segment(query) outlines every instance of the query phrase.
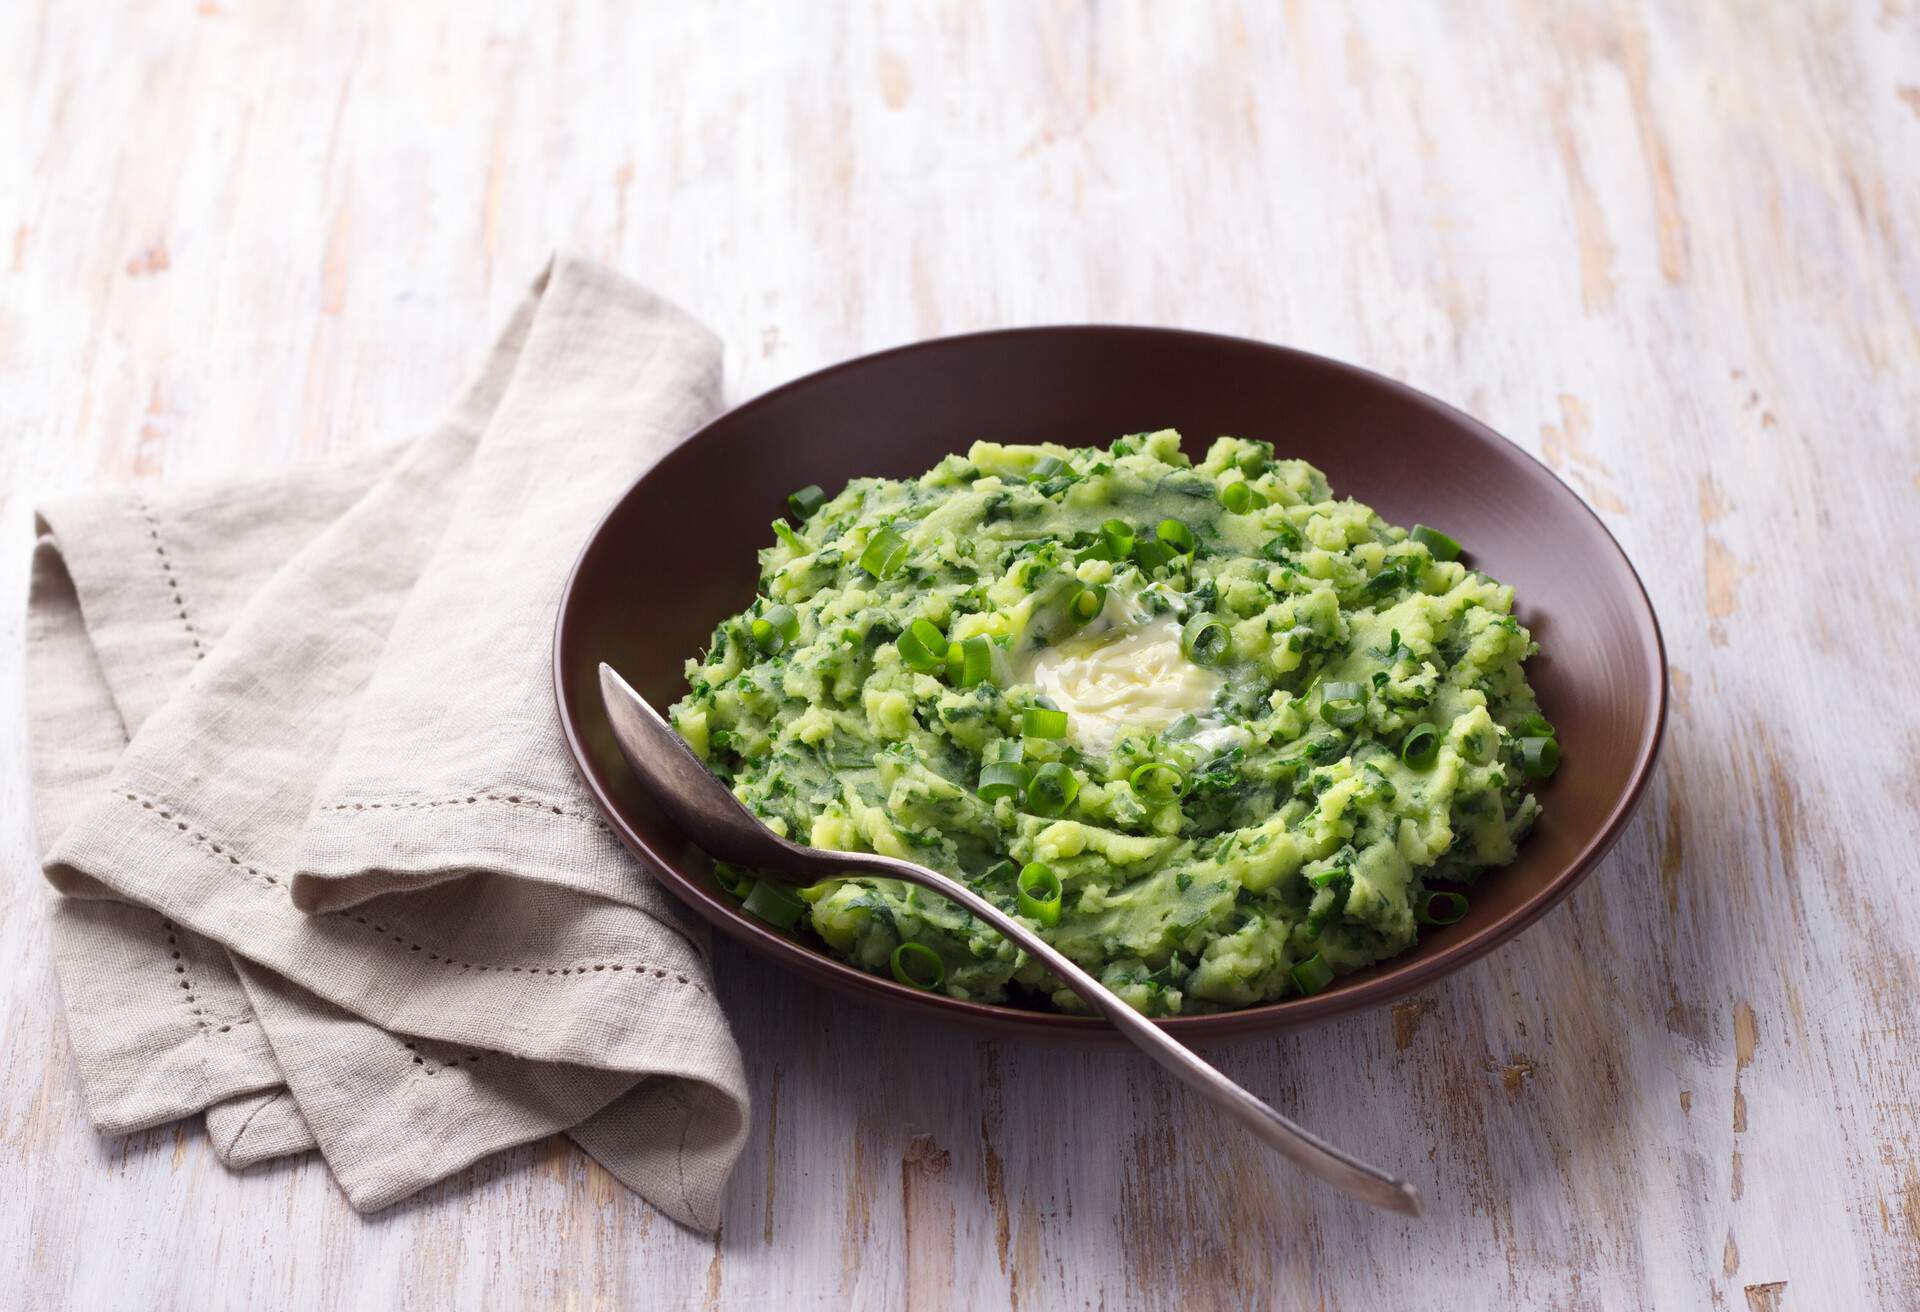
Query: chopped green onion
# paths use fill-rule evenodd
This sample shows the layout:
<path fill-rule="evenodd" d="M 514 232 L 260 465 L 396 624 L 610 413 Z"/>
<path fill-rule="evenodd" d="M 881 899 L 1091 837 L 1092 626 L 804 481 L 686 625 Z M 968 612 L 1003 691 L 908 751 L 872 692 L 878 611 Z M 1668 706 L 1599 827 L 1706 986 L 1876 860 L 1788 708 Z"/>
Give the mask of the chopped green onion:
<path fill-rule="evenodd" d="M 974 636 L 959 642 L 951 642 L 946 651 L 947 670 L 950 681 L 957 687 L 971 687 L 987 681 L 992 673 L 991 650 L 989 639 L 983 636 Z"/>
<path fill-rule="evenodd" d="M 1019 913 L 1047 926 L 1057 924 L 1061 913 L 1062 885 L 1057 875 L 1044 863 L 1034 862 L 1021 869 L 1016 886 L 1016 903 Z"/>
<path fill-rule="evenodd" d="M 1033 775 L 1027 766 L 1018 762 L 1001 762 L 982 767 L 977 793 L 984 800 L 992 802 L 1004 797 L 1017 797 L 1025 793 Z"/>
<path fill-rule="evenodd" d="M 1132 553 L 1135 541 L 1134 529 L 1124 521 L 1116 518 L 1105 521 L 1101 526 L 1099 532 L 1101 543 L 1105 550 L 1105 558 L 1114 561 L 1124 560 Z"/>
<path fill-rule="evenodd" d="M 1176 554 L 1185 555 L 1192 554 L 1196 547 L 1195 537 L 1191 529 L 1183 522 L 1174 518 L 1162 519 L 1156 528 L 1156 538 Z"/>
<path fill-rule="evenodd" d="M 982 753 L 983 764 L 1018 763 L 1024 759 L 1024 747 L 1020 739 L 1016 738 L 998 738 L 988 743 Z"/>
<path fill-rule="evenodd" d="M 1068 721 L 1068 712 L 1037 706 L 1030 706 L 1022 711 L 1022 734 L 1026 737 L 1045 739 L 1060 739 L 1066 736 Z"/>
<path fill-rule="evenodd" d="M 895 641 L 903 659 L 910 668 L 925 673 L 933 673 L 941 667 L 949 652 L 949 643 L 936 626 L 926 619 L 915 619 Z"/>
<path fill-rule="evenodd" d="M 1364 717 L 1368 693 L 1365 685 L 1357 682 L 1331 682 L 1323 685 L 1320 715 L 1324 721 L 1337 727 L 1346 728 L 1359 723 Z"/>
<path fill-rule="evenodd" d="M 1421 524 L 1416 524 L 1410 533 L 1410 539 L 1424 546 L 1435 561 L 1454 561 L 1460 556 L 1462 548 L 1460 543 L 1445 533 Z"/>
<path fill-rule="evenodd" d="M 1128 777 L 1129 786 L 1137 795 L 1150 800 L 1161 801 L 1182 798 L 1189 789 L 1189 776 L 1180 766 L 1167 761 L 1149 761 L 1136 767 Z"/>
<path fill-rule="evenodd" d="M 1416 918 L 1422 923 L 1436 925 L 1450 925 L 1462 919 L 1468 910 L 1468 899 L 1460 893 L 1447 891 L 1433 891 L 1425 894 L 1416 907 Z"/>
<path fill-rule="evenodd" d="M 819 485 L 809 485 L 790 494 L 787 498 L 787 504 L 791 513 L 796 521 L 803 522 L 809 518 L 823 506 L 827 499 Z"/>
<path fill-rule="evenodd" d="M 1538 736 L 1551 738 L 1557 736 L 1551 723 L 1541 715 L 1537 713 L 1528 716 L 1522 721 L 1517 731 L 1517 736 L 1522 737 Z"/>
<path fill-rule="evenodd" d="M 870 536 L 858 561 L 859 567 L 877 579 L 885 579 L 898 572 L 906 562 L 909 550 L 908 543 L 899 533 L 890 528 L 881 528 Z"/>
<path fill-rule="evenodd" d="M 1412 586 L 1413 581 L 1403 569 L 1393 565 L 1389 565 L 1368 579 L 1363 586 L 1362 595 L 1368 598 L 1378 598 L 1387 596 L 1406 586 Z"/>
<path fill-rule="evenodd" d="M 1009 859 L 1002 859 L 982 873 L 975 882 L 996 884 L 1015 878 L 1020 868 L 1015 862 Z"/>
<path fill-rule="evenodd" d="M 1318 952 L 1292 967 L 1290 974 L 1303 995 L 1312 995 L 1324 989 L 1333 977 L 1333 971 Z"/>
<path fill-rule="evenodd" d="M 1139 539 L 1133 549 L 1133 557 L 1144 573 L 1150 574 L 1173 561 L 1177 554 L 1169 547 L 1156 539 Z"/>
<path fill-rule="evenodd" d="M 1421 770 L 1429 769 L 1437 759 L 1440 743 L 1439 735 L 1435 727 L 1429 724 L 1419 724 L 1408 732 L 1402 741 L 1400 752 L 1401 760 L 1412 769 Z"/>
<path fill-rule="evenodd" d="M 756 881 L 751 872 L 744 867 L 716 860 L 713 864 L 713 874 L 715 881 L 724 892 L 736 898 L 744 898 L 752 891 Z"/>
<path fill-rule="evenodd" d="M 1305 544 L 1298 532 L 1290 525 L 1282 524 L 1277 535 L 1262 545 L 1261 554 L 1270 561 L 1280 563 L 1286 561 L 1288 553 L 1301 550 Z"/>
<path fill-rule="evenodd" d="M 1075 624 L 1084 624 L 1099 615 L 1105 606 L 1107 591 L 1103 585 L 1083 585 L 1076 589 L 1068 601 L 1066 609 L 1068 617 Z"/>
<path fill-rule="evenodd" d="M 1053 477 L 1063 472 L 1068 468 L 1065 462 L 1054 456 L 1046 456 L 1035 464 L 1029 471 L 1027 476 L 1030 480 L 1039 481 Z"/>
<path fill-rule="evenodd" d="M 1059 762 L 1050 762 L 1036 769 L 1026 790 L 1027 809 L 1035 814 L 1050 817 L 1062 815 L 1073 803 L 1080 789 L 1079 779 L 1070 768 Z"/>
<path fill-rule="evenodd" d="M 776 654 L 799 637 L 800 625 L 796 612 L 789 606 L 780 604 L 768 608 L 761 616 L 751 620 L 750 631 L 754 644 L 767 654 Z"/>
<path fill-rule="evenodd" d="M 743 906 L 746 911 L 782 929 L 791 928 L 806 910 L 806 903 L 781 884 L 765 880 L 758 881 L 744 899 Z"/>
<path fill-rule="evenodd" d="M 931 948 L 917 942 L 902 942 L 890 956 L 890 965 L 894 977 L 902 983 L 921 990 L 934 990 L 945 981 L 946 971 L 943 961 Z"/>
<path fill-rule="evenodd" d="M 1225 658 L 1231 643 L 1230 633 L 1223 623 L 1211 615 L 1203 613 L 1191 617 L 1182 630 L 1181 645 L 1183 653 L 1196 664 L 1208 667 L 1217 665 Z"/>
<path fill-rule="evenodd" d="M 1219 500 L 1224 509 L 1230 513 L 1241 514 L 1257 507 L 1265 501 L 1247 482 L 1237 480 L 1227 484 L 1220 489 Z"/>
<path fill-rule="evenodd" d="M 1523 767 L 1527 775 L 1533 778 L 1544 778 L 1553 774 L 1557 768 L 1559 757 L 1559 748 L 1555 738 L 1542 736 L 1531 736 L 1520 739 L 1518 744 Z"/>

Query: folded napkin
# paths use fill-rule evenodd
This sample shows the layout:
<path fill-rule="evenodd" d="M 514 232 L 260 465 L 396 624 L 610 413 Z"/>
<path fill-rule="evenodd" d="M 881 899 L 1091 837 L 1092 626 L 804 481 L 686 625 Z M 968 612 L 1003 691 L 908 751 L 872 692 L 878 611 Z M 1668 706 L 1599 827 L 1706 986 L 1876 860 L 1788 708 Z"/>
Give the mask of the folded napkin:
<path fill-rule="evenodd" d="M 52 885 L 54 940 L 71 1041 L 92 1119 L 102 1131 L 122 1133 L 204 1111 L 215 1150 L 234 1167 L 317 1146 L 356 1209 L 382 1208 L 494 1151 L 563 1131 L 621 1180 L 680 1222 L 710 1230 L 745 1135 L 748 1104 L 741 1059 L 713 990 L 705 937 L 622 850 L 583 792 L 561 740 L 548 658 L 559 589 L 586 530 L 617 492 L 718 408 L 720 347 L 705 328 L 641 288 L 590 264 L 558 259 L 522 304 L 469 390 L 438 427 L 414 441 L 325 465 L 212 486 L 123 491 L 58 502 L 40 512 L 27 631 L 28 697 L 36 817 Z"/>

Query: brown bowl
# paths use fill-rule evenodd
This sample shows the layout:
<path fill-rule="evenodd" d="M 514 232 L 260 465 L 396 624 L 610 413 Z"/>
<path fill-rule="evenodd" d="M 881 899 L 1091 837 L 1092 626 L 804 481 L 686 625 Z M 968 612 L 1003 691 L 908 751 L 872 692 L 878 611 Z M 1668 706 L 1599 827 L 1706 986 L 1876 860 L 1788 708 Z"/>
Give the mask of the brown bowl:
<path fill-rule="evenodd" d="M 852 967 L 743 913 L 713 882 L 709 866 L 642 794 L 613 742 L 597 690 L 596 663 L 606 660 L 662 709 L 684 693 L 683 662 L 706 646 L 716 622 L 746 605 L 757 586 L 757 554 L 791 490 L 815 482 L 832 493 L 854 476 L 914 476 L 977 439 L 1101 446 L 1123 433 L 1177 426 L 1193 455 L 1220 433 L 1262 439 L 1323 469 L 1338 494 L 1359 498 L 1395 524 L 1432 523 L 1466 544 L 1469 562 L 1516 588 L 1518 614 L 1544 648 L 1527 672 L 1564 745 L 1563 763 L 1542 794 L 1544 814 L 1513 865 L 1484 877 L 1463 922 L 1424 932 L 1415 948 L 1309 997 L 1163 1022 L 1187 1041 L 1279 1030 L 1386 1003 L 1465 966 L 1530 925 L 1569 893 L 1616 841 L 1647 782 L 1662 735 L 1666 704 L 1664 644 L 1651 605 L 1631 565 L 1595 515 L 1537 461 L 1472 418 L 1407 387 L 1356 367 L 1255 341 L 1166 329 L 1084 326 L 1002 331 L 939 339 L 857 359 L 789 383 L 727 413 L 692 435 L 623 494 L 587 540 L 560 601 L 553 662 L 559 714 L 581 775 L 616 833 L 665 886 L 720 929 L 825 986 L 927 1018 L 971 1024 L 1003 1035 L 1083 1041 L 1112 1034 L 1103 1020 L 933 996 Z"/>

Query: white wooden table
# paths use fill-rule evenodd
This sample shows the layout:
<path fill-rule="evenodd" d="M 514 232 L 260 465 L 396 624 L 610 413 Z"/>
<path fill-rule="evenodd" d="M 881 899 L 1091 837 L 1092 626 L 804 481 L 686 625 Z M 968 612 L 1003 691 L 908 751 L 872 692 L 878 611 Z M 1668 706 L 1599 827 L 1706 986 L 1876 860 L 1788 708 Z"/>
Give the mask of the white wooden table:
<path fill-rule="evenodd" d="M 1910 1 L 1679 0 L 1661 5 L 917 5 L 335 4 L 17 0 L 0 8 L 0 981 L 0 1306 L 758 1306 L 1911 1307 L 1920 1296 L 1920 644 L 1920 18 Z M 1254 335 L 1363 362 L 1456 402 L 1540 455 L 1602 514 L 1643 573 L 1667 631 L 1676 699 L 1662 771 L 1619 849 L 1565 907 L 1495 957 L 1388 1011 L 1220 1053 L 1227 1070 L 1338 1142 L 1407 1171 L 1431 1203 L 1423 1223 L 1364 1213 L 1272 1163 L 1134 1057 L 1013 1047 L 915 1026 L 828 997 L 722 944 L 717 968 L 757 1089 L 756 1123 L 717 1242 L 675 1229 L 561 1141 L 510 1152 L 373 1219 L 353 1215 L 315 1158 L 227 1174 L 193 1123 L 107 1140 L 88 1128 L 65 1046 L 27 811 L 17 655 L 32 503 L 62 487 L 217 476 L 416 430 L 435 415 L 553 246 L 604 257 L 690 307 L 724 334 L 734 399 L 839 358 L 935 333 L 1072 319 L 1167 323 Z"/>

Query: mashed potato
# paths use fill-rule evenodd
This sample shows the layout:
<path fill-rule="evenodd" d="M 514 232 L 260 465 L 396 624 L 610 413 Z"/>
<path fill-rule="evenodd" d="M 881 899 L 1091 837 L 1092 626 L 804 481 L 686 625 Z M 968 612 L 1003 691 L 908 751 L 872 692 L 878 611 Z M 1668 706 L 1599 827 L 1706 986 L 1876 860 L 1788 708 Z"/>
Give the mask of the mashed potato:
<path fill-rule="evenodd" d="M 671 715 L 678 730 L 766 824 L 814 847 L 900 855 L 952 874 L 1031 922 L 1062 950 L 1151 1015 L 1221 1010 L 1321 989 L 1334 977 L 1406 950 L 1422 927 L 1467 913 L 1464 894 L 1430 889 L 1509 862 L 1539 810 L 1528 785 L 1553 771 L 1559 749 L 1522 672 L 1535 646 L 1512 614 L 1512 591 L 1458 561 L 1459 545 L 1434 530 L 1394 528 L 1358 502 L 1336 499 L 1320 472 L 1256 442 L 1221 437 L 1196 467 L 1166 430 L 1124 437 L 1105 449 L 978 444 L 913 481 L 857 479 L 831 500 L 808 488 L 763 554 L 760 590 L 750 608 L 720 625 Z M 792 899 L 742 872 L 723 872 L 757 915 L 813 932 L 843 959 L 963 998 L 1080 1004 L 1035 964 L 962 910 L 908 885 L 865 877 L 826 882 Z"/>

